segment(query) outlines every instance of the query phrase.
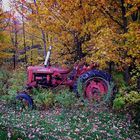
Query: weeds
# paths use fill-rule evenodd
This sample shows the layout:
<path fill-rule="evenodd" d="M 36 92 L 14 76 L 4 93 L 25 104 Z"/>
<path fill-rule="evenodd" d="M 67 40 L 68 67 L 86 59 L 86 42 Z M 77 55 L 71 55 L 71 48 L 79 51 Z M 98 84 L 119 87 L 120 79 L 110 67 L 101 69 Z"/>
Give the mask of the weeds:
<path fill-rule="evenodd" d="M 41 107 L 48 108 L 53 107 L 55 101 L 54 97 L 55 99 L 55 95 L 49 90 L 44 89 L 40 89 L 40 92 L 38 92 L 35 90 L 34 89 L 34 94 L 36 94 L 35 98 L 34 96 L 34 100 L 36 104 L 36 105 L 43 106 Z"/>
<path fill-rule="evenodd" d="M 119 92 L 119 93 L 116 97 L 113 103 L 113 108 L 115 109 L 124 111 L 132 115 L 131 116 L 133 119 L 134 117 L 135 122 L 140 126 L 140 117 L 139 119 L 140 113 L 139 114 L 140 110 L 140 106 L 139 108 L 140 102 L 140 93 L 136 91 L 132 91 L 128 92 L 127 90 L 123 89 L 122 88 Z"/>
<path fill-rule="evenodd" d="M 8 81 L 11 76 L 10 72 L 1 68 L 0 71 L 0 95 L 4 95 L 7 94 L 8 90 L 8 85 L 9 87 L 8 82 Z"/>
<path fill-rule="evenodd" d="M 64 90 L 60 91 L 58 94 L 55 94 L 55 104 L 62 107 L 71 108 L 73 105 L 74 107 L 74 105 L 77 101 L 74 93 L 69 91 L 70 90 Z"/>
<path fill-rule="evenodd" d="M 59 107 L 71 108 L 77 101 L 77 100 L 74 93 L 71 92 L 67 89 L 63 90 L 65 89 L 59 91 L 59 92 L 49 90 L 45 89 L 33 89 L 33 94 L 32 92 L 34 100 L 34 101 L 38 107 L 40 106 L 44 108 Z"/>
<path fill-rule="evenodd" d="M 6 71 L 7 72 L 3 72 L 1 69 L 0 74 L 1 72 L 0 77 L 0 81 L 3 83 L 0 83 L 0 86 L 4 86 L 1 89 L 1 94 L 4 96 L 1 96 L 1 100 L 8 102 L 10 102 L 16 99 L 15 98 L 15 97 L 17 93 L 17 91 L 21 91 L 25 85 L 26 78 L 26 74 L 24 70 L 20 69 L 16 71 L 11 71 L 11 73 Z"/>

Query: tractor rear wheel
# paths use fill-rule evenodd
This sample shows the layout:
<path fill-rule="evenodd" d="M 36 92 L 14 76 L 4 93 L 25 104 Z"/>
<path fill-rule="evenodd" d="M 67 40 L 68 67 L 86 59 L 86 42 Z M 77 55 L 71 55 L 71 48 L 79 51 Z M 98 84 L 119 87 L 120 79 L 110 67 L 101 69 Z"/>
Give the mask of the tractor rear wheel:
<path fill-rule="evenodd" d="M 92 100 L 99 103 L 100 104 L 102 102 L 106 102 L 104 101 L 108 100 L 112 93 L 111 83 L 112 79 L 111 75 L 103 71 L 94 69 L 94 70 L 89 71 L 81 75 L 75 83 L 73 87 L 74 92 L 79 96 L 85 96 L 83 97 L 89 100 Z M 80 89 L 80 94 L 79 91 L 79 87 Z"/>
<path fill-rule="evenodd" d="M 84 83 L 83 87 L 84 97 L 88 99 L 89 100 L 94 100 L 99 102 L 104 100 L 104 98 L 108 92 L 109 86 L 109 85 L 108 81 L 107 81 L 100 77 L 95 77 L 97 76 L 93 77 L 89 79 L 85 82 Z"/>

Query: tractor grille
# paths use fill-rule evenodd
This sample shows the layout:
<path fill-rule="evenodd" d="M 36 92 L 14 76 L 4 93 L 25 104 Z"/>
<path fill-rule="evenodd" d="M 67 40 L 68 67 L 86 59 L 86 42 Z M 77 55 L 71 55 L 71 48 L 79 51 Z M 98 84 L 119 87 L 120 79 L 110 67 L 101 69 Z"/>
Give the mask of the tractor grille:
<path fill-rule="evenodd" d="M 38 82 L 36 83 L 43 86 L 48 86 L 49 81 L 47 79 L 47 74 L 41 73 L 34 73 L 34 81 Z"/>

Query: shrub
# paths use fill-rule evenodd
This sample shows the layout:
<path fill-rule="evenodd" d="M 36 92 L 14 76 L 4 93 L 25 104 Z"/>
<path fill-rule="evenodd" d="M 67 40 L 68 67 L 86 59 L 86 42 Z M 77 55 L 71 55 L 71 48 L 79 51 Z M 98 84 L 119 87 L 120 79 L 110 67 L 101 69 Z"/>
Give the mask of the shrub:
<path fill-rule="evenodd" d="M 136 91 L 130 91 L 125 97 L 126 104 L 129 105 L 136 104 L 140 102 L 140 94 Z"/>
<path fill-rule="evenodd" d="M 140 116 L 139 118 L 140 114 L 140 93 L 136 91 L 131 91 L 127 93 L 127 91 L 123 90 L 121 90 L 121 91 L 117 97 L 115 99 L 113 103 L 114 110 L 115 109 L 123 109 L 131 114 L 137 124 L 140 126 Z"/>
<path fill-rule="evenodd" d="M 118 96 L 117 95 L 113 103 L 113 107 L 117 109 L 120 109 L 124 107 L 124 106 L 127 107 L 134 105 L 140 102 L 140 94 L 136 91 L 131 91 L 128 93 L 127 94 L 125 90 L 121 90 L 125 93 L 119 93 Z"/>
<path fill-rule="evenodd" d="M 55 99 L 55 95 L 49 90 L 44 89 L 36 90 L 34 88 L 34 94 L 37 94 L 33 97 L 34 99 L 34 100 L 37 105 L 42 106 L 46 108 L 51 107 L 54 105 Z"/>
<path fill-rule="evenodd" d="M 35 102 L 37 106 L 41 106 L 47 108 L 55 106 L 70 108 L 71 107 L 76 103 L 76 99 L 75 94 L 71 92 L 67 89 L 64 89 L 57 92 L 55 91 L 44 89 L 33 89 L 33 93 L 31 94 L 33 94 L 34 102 Z"/>
<path fill-rule="evenodd" d="M 8 91 L 9 89 L 8 93 L 10 94 L 14 92 L 15 94 L 15 91 L 21 91 L 26 84 L 26 82 L 27 76 L 25 71 L 21 69 L 19 69 L 15 71 L 12 73 L 12 78 L 10 79 L 9 80 L 10 85 Z"/>
<path fill-rule="evenodd" d="M 131 73 L 130 86 L 135 90 L 140 90 L 140 89 L 137 88 L 139 88 L 138 83 L 139 81 L 138 80 L 140 77 L 140 66 L 137 66 L 136 68 L 131 71 Z"/>
<path fill-rule="evenodd" d="M 4 95 L 7 94 L 8 90 L 8 81 L 11 75 L 9 71 L 1 68 L 0 71 L 0 95 Z"/>
<path fill-rule="evenodd" d="M 123 97 L 119 97 L 115 98 L 115 99 L 113 103 L 113 108 L 118 109 L 122 109 L 124 107 L 125 103 L 125 101 Z"/>
<path fill-rule="evenodd" d="M 10 75 L 12 76 L 8 77 L 8 81 L 7 79 L 8 86 L 7 86 L 5 95 L 4 96 L 3 95 L 1 99 L 3 100 L 7 100 L 5 101 L 10 102 L 12 100 L 14 100 L 17 93 L 17 92 L 22 90 L 26 83 L 25 84 L 26 80 L 26 74 L 24 70 L 23 69 L 20 69 L 16 70 L 12 72 L 11 73 Z"/>
<path fill-rule="evenodd" d="M 117 85 L 117 87 L 125 88 L 126 86 L 126 82 L 124 81 L 124 77 L 122 72 L 116 72 L 116 71 L 112 74 L 113 76 L 113 78 L 114 80 Z"/>
<path fill-rule="evenodd" d="M 133 118 L 134 118 L 135 123 L 139 125 L 140 127 L 140 93 L 139 93 L 136 91 L 131 91 L 127 96 L 125 100 L 126 100 L 126 104 L 127 110 L 131 113 Z"/>
<path fill-rule="evenodd" d="M 75 94 L 71 92 L 67 89 L 66 90 L 62 90 L 57 94 L 55 96 L 55 101 L 56 105 L 62 106 L 63 107 L 70 108 L 76 103 L 76 99 Z"/>

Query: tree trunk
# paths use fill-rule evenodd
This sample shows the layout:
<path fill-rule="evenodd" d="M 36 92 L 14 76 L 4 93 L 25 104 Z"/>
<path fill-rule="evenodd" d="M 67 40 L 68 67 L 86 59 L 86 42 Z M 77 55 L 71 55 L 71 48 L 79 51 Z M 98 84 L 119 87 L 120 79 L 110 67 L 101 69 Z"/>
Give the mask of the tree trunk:
<path fill-rule="evenodd" d="M 25 55 L 24 60 L 25 58 L 25 62 L 27 65 L 27 60 L 26 47 L 26 41 L 25 30 L 25 26 L 24 17 L 22 15 L 22 19 L 23 29 L 23 43 Z"/>
<path fill-rule="evenodd" d="M 17 40 L 17 36 L 18 32 L 17 28 L 17 24 L 18 23 L 14 22 L 14 26 L 11 26 L 12 31 L 14 31 L 14 35 L 13 36 L 11 31 L 10 33 L 11 41 L 14 47 L 14 51 L 12 52 L 14 53 L 13 56 L 13 66 L 15 70 L 16 67 L 18 58 L 17 57 L 17 51 L 18 47 L 17 43 L 18 45 Z"/>
<path fill-rule="evenodd" d="M 122 14 L 123 26 L 124 33 L 128 32 L 127 31 L 127 20 L 126 13 L 126 9 L 124 5 L 124 3 L 125 5 L 124 0 L 120 0 L 121 4 L 121 8 L 122 12 L 121 10 Z"/>
<path fill-rule="evenodd" d="M 77 42 L 76 51 L 77 56 L 77 60 L 82 60 L 80 59 L 84 56 L 83 55 L 81 44 L 80 42 Z"/>
<path fill-rule="evenodd" d="M 130 77 L 129 67 L 127 67 L 124 72 L 124 79 L 127 84 L 129 83 Z"/>
<path fill-rule="evenodd" d="M 109 67 L 108 68 L 109 73 L 111 74 L 114 68 L 114 62 L 112 61 L 111 60 L 108 64 Z"/>
<path fill-rule="evenodd" d="M 30 46 L 31 56 L 31 65 L 33 65 L 33 61 L 32 63 L 33 59 L 32 52 L 32 47 L 31 48 Z M 34 39 L 33 41 L 33 35 L 32 37 L 32 46 L 34 45 L 34 41 L 33 43 Z"/>
<path fill-rule="evenodd" d="M 74 42 L 76 49 L 76 53 L 75 60 L 81 60 L 81 59 L 83 56 L 82 47 L 82 43 L 78 40 L 78 36 L 75 36 L 74 38 Z"/>
<path fill-rule="evenodd" d="M 15 45 L 14 58 L 14 70 L 16 68 L 16 64 L 18 60 L 17 51 L 18 47 L 17 49 L 17 30 L 15 33 L 15 43 L 14 47 Z"/>
<path fill-rule="evenodd" d="M 46 36 L 42 28 L 41 30 L 43 43 L 44 45 L 44 58 L 46 58 L 47 53 L 46 48 L 47 44 L 46 46 L 47 42 L 46 44 Z"/>
<path fill-rule="evenodd" d="M 127 20 L 126 13 L 126 9 L 124 5 L 124 3 L 125 5 L 124 0 L 120 0 L 121 4 L 122 16 L 123 26 L 123 30 L 125 34 L 127 31 Z M 124 79 L 128 85 L 130 78 L 129 67 L 128 65 L 125 69 L 124 74 Z M 127 56 L 127 52 L 125 50 L 124 54 L 125 52 L 125 56 Z M 127 40 L 124 40 L 124 45 L 126 41 Z"/>
<path fill-rule="evenodd" d="M 140 93 L 140 75 L 137 80 L 137 89 Z"/>
<path fill-rule="evenodd" d="M 15 55 L 16 57 L 15 52 L 14 50 L 13 61 L 13 66 L 15 70 L 16 66 L 16 58 Z"/>

